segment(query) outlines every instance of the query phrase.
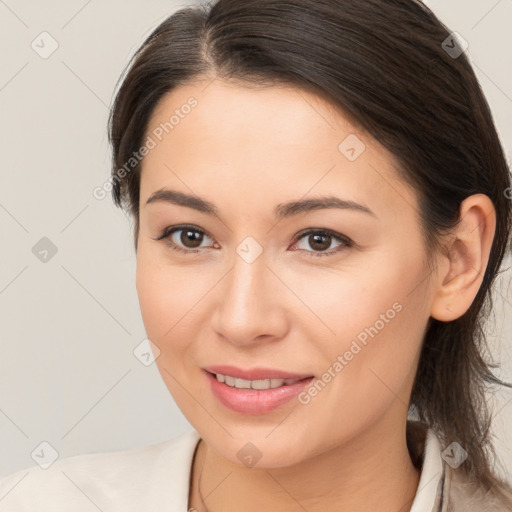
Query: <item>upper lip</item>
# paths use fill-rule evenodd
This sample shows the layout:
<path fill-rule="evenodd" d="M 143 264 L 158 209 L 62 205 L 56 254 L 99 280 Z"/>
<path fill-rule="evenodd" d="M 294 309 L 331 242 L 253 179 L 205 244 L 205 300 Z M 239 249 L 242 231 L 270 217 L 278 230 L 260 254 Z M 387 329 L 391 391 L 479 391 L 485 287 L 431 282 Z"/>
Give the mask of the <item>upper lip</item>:
<path fill-rule="evenodd" d="M 299 374 L 285 371 L 280 369 L 264 368 L 258 367 L 260 368 L 243 369 L 228 365 L 217 365 L 205 367 L 203 369 L 212 374 L 220 374 L 248 380 L 282 379 L 297 379 L 297 380 L 314 376 L 310 374 Z"/>

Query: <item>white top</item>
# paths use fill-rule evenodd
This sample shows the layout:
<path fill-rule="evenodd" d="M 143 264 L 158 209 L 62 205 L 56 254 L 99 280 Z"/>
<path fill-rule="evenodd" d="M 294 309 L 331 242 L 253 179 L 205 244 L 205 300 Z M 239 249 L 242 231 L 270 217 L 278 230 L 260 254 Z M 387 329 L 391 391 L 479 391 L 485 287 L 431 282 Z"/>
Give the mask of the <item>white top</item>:
<path fill-rule="evenodd" d="M 193 430 L 174 439 L 148 446 L 122 451 L 78 455 L 57 460 L 45 470 L 37 465 L 13 473 L 0 479 L 0 512 L 7 512 L 112 512 L 187 512 L 190 476 L 194 452 L 200 438 L 199 434 Z M 418 489 L 410 512 L 433 512 L 437 488 L 442 476 L 442 464 L 439 441 L 432 431 L 427 432 L 424 459 Z"/>
<path fill-rule="evenodd" d="M 425 442 L 425 451 L 423 455 L 423 461 L 419 484 L 416 493 L 410 512 L 437 512 L 435 505 L 436 498 L 438 495 L 438 486 L 441 482 L 443 474 L 443 466 L 441 456 L 441 449 L 439 441 L 432 430 L 428 430 Z"/>

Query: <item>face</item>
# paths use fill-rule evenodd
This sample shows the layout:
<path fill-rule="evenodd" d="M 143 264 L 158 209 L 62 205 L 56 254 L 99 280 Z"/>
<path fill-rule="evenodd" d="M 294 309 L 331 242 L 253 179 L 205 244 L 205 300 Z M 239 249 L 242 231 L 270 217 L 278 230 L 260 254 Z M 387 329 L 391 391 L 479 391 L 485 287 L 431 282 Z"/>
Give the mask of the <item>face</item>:
<path fill-rule="evenodd" d="M 156 362 L 162 377 L 180 409 L 208 445 L 232 463 L 241 464 L 237 455 L 251 441 L 262 454 L 259 466 L 275 467 L 289 465 L 350 442 L 380 423 L 394 429 L 405 423 L 409 397 L 432 297 L 415 193 L 401 180 L 392 156 L 367 134 L 356 128 L 334 107 L 313 94 L 287 87 L 249 88 L 217 81 L 183 86 L 172 91 L 159 104 L 147 129 L 149 151 L 143 160 L 140 194 L 140 229 L 138 237 L 136 285 L 147 335 L 158 349 Z M 235 388 L 217 381 L 211 372 L 249 378 L 251 388 L 271 384 L 279 387 L 263 391 Z M 292 375 L 289 381 L 254 382 L 282 376 L 282 371 Z M 180 194 L 154 195 L 162 189 Z M 185 201 L 185 195 L 193 195 L 197 201 Z"/>

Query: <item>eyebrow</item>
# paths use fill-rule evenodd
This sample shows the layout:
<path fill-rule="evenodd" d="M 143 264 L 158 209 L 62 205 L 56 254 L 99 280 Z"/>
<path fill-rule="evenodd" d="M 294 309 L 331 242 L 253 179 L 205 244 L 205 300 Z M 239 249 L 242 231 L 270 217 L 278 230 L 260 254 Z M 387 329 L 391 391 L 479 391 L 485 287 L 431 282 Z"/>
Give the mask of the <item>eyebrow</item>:
<path fill-rule="evenodd" d="M 350 200 L 346 200 L 333 196 L 324 196 L 320 197 L 278 204 L 274 209 L 274 215 L 278 220 L 288 217 L 321 209 L 329 209 L 333 208 L 357 211 L 365 213 L 377 218 L 375 214 L 369 207 Z M 184 193 L 168 189 L 160 189 L 153 193 L 146 202 L 145 205 L 158 202 L 168 203 L 180 206 L 184 206 L 212 216 L 219 217 L 219 210 L 213 203 L 197 196 Z"/>

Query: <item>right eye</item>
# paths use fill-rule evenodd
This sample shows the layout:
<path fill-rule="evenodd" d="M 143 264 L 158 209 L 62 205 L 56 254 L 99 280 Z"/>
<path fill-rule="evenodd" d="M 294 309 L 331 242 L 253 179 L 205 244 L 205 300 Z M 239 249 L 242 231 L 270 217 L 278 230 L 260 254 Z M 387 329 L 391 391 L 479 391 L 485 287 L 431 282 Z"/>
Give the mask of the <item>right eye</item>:
<path fill-rule="evenodd" d="M 206 232 L 196 226 L 190 225 L 179 225 L 177 226 L 170 226 L 164 229 L 161 235 L 155 239 L 157 241 L 164 240 L 167 245 L 174 250 L 184 253 L 195 253 L 200 252 L 199 248 L 201 243 L 205 237 L 212 239 L 206 233 Z"/>

